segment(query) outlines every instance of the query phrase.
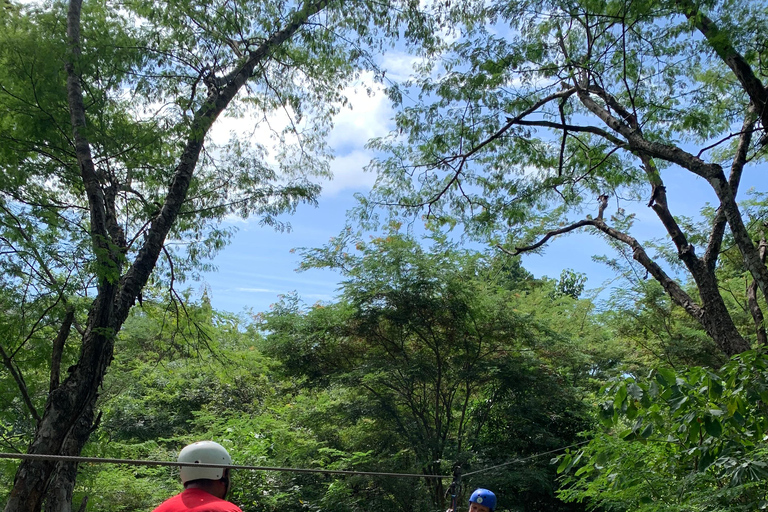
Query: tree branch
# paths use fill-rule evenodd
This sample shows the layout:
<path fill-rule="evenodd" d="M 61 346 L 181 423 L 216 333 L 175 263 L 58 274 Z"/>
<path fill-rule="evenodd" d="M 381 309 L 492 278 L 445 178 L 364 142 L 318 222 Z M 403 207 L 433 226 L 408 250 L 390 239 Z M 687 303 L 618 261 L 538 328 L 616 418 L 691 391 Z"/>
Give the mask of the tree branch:
<path fill-rule="evenodd" d="M 582 88 L 578 91 L 578 95 L 583 104 L 609 126 L 628 140 L 628 149 L 636 154 L 645 154 L 653 158 L 658 158 L 678 165 L 706 179 L 712 187 L 721 203 L 721 207 L 742 256 L 744 264 L 758 284 L 764 296 L 768 298 L 768 270 L 760 258 L 757 250 L 745 226 L 732 190 L 720 165 L 708 163 L 676 146 L 649 141 L 643 137 L 640 130 L 631 128 L 625 121 L 617 119 L 605 108 L 597 103 L 589 94 L 596 92 L 593 85 L 588 91 Z M 611 97 L 606 93 L 602 93 L 601 97 Z"/>
<path fill-rule="evenodd" d="M 38 245 L 29 234 L 25 228 L 21 220 L 4 204 L 0 204 L 0 209 L 10 218 L 12 218 L 16 226 L 16 232 L 27 244 L 27 250 L 33 255 L 36 265 L 26 262 L 27 265 L 45 282 L 47 281 L 47 285 L 51 288 L 55 289 L 60 298 L 67 304 L 67 300 L 64 291 L 48 265 L 48 259 L 41 254 L 38 249 Z M 12 243 L 8 241 L 9 246 L 13 247 Z M 19 253 L 20 251 L 14 248 L 15 252 Z M 42 272 L 38 269 L 42 269 Z"/>
<path fill-rule="evenodd" d="M 0 357 L 2 357 L 4 366 L 7 368 L 16 382 L 22 396 L 24 402 L 34 419 L 38 422 L 40 422 L 41 418 L 33 404 L 23 377 L 11 358 L 7 354 L 0 344 Z"/>
<path fill-rule="evenodd" d="M 569 88 L 550 95 L 536 102 L 515 117 L 507 117 L 506 122 L 502 127 L 489 137 L 480 143 L 473 147 L 468 152 L 459 154 L 448 158 L 441 159 L 437 164 L 451 163 L 458 160 L 463 163 L 476 153 L 489 144 L 503 136 L 513 125 L 518 124 L 520 120 L 533 113 L 544 105 L 556 99 L 569 97 L 577 92 L 577 88 Z"/>
<path fill-rule="evenodd" d="M 695 256 L 694 249 L 689 243 L 685 235 L 669 209 L 666 194 L 666 189 L 651 158 L 645 155 L 640 155 L 643 166 L 649 176 L 654 177 L 658 180 L 658 184 L 653 184 L 652 197 L 649 204 L 663 224 L 670 238 L 677 249 L 679 257 L 684 263 L 698 284 L 705 277 L 702 273 L 705 269 L 698 257 Z"/>
<path fill-rule="evenodd" d="M 593 85 L 586 89 L 579 89 L 578 96 L 584 106 L 604 122 L 612 129 L 627 139 L 625 148 L 635 153 L 645 153 L 654 158 L 658 158 L 678 165 L 709 181 L 714 176 L 723 170 L 716 164 L 708 164 L 697 157 L 675 146 L 649 141 L 643 137 L 639 127 L 632 127 L 631 124 L 638 122 L 626 110 L 621 108 L 617 101 L 605 91 Z M 605 101 L 607 106 L 619 113 L 624 112 L 630 117 L 617 118 L 606 108 L 596 102 L 591 96 L 593 93 Z"/>
<path fill-rule="evenodd" d="M 567 142 L 568 133 L 568 129 L 564 128 L 562 131 L 561 143 L 560 146 L 558 162 L 558 177 L 562 177 L 564 164 L 566 146 Z M 565 104 L 568 99 L 562 98 L 558 105 L 558 109 L 560 117 L 560 121 L 562 126 L 566 126 L 565 108 Z"/>
<path fill-rule="evenodd" d="M 488 145 L 502 137 L 511 127 L 517 124 L 527 124 L 522 122 L 523 118 L 533 113 L 544 105 L 556 99 L 566 99 L 577 92 L 577 88 L 569 88 L 552 94 L 536 102 L 515 117 L 507 117 L 505 124 L 489 137 L 471 148 L 466 152 L 461 151 L 449 157 L 445 157 L 427 164 L 427 167 L 450 167 L 453 171 L 453 175 L 446 185 L 431 197 L 420 203 L 407 205 L 409 207 L 422 207 L 426 205 L 431 205 L 437 201 L 458 181 L 464 166 L 471 157 Z M 606 134 L 620 142 L 617 138 L 603 131 L 601 135 Z M 391 206 L 402 206 L 401 202 L 388 205 Z"/>
<path fill-rule="evenodd" d="M 677 0 L 678 5 L 684 14 L 707 40 L 715 52 L 720 58 L 733 72 L 754 105 L 761 120 L 764 130 L 768 130 L 768 92 L 747 61 L 734 47 L 728 34 L 720 30 L 713 20 L 702 13 L 692 0 Z M 768 140 L 764 135 L 761 144 L 765 144 Z"/>
<path fill-rule="evenodd" d="M 556 230 L 548 231 L 543 238 L 533 244 L 528 246 L 516 247 L 514 251 L 510 251 L 499 244 L 495 245 L 498 249 L 507 254 L 514 257 L 526 252 L 534 251 L 542 246 L 553 237 L 562 234 L 568 233 L 583 227 L 590 226 L 595 226 L 594 221 L 590 219 L 585 219 Z"/>
<path fill-rule="evenodd" d="M 64 345 L 69 335 L 74 318 L 74 308 L 68 307 L 65 317 L 56 336 L 53 341 L 52 350 L 49 391 L 52 391 L 59 386 L 60 370 Z"/>
<path fill-rule="evenodd" d="M 257 48 L 249 53 L 248 58 L 237 67 L 237 71 L 222 89 L 213 89 L 208 99 L 197 111 L 192 122 L 188 138 L 178 163 L 163 206 L 147 232 L 146 238 L 133 263 L 121 280 L 119 295 L 116 301 L 117 313 L 117 321 L 121 322 L 125 319 L 138 294 L 146 283 L 157 261 L 165 239 L 177 217 L 183 204 L 206 136 L 217 117 L 229 104 L 252 75 L 257 65 L 270 56 L 274 50 L 288 40 L 314 15 L 326 7 L 328 0 L 305 3 L 302 9 L 295 13 L 290 22 L 283 28 L 268 38 Z"/>
<path fill-rule="evenodd" d="M 627 142 L 600 128 L 592 126 L 581 126 L 562 123 L 557 123 L 549 121 L 539 121 L 517 120 L 514 124 L 526 126 L 531 126 L 544 127 L 563 130 L 565 132 L 571 131 L 576 132 L 590 133 L 598 135 L 606 139 L 619 147 L 625 147 Z"/>
<path fill-rule="evenodd" d="M 759 346 L 768 346 L 768 335 L 765 327 L 764 316 L 757 300 L 757 282 L 753 279 L 747 288 L 747 303 L 754 322 L 757 341 Z M 759 251 L 761 258 L 765 261 L 767 245 L 764 234 L 759 245 Z"/>
<path fill-rule="evenodd" d="M 67 33 L 71 55 L 65 65 L 67 76 L 67 94 L 76 153 L 81 175 L 89 204 L 91 237 L 94 253 L 100 268 L 105 269 L 112 267 L 116 259 L 109 242 L 109 234 L 104 194 L 99 181 L 93 160 L 89 140 L 85 137 L 86 119 L 81 82 L 75 67 L 81 55 L 80 40 L 80 19 L 82 0 L 72 0 L 69 5 L 69 9 L 67 17 Z M 106 272 L 101 271 L 99 277 L 99 286 L 106 285 Z"/>
<path fill-rule="evenodd" d="M 570 232 L 586 226 L 595 227 L 610 237 L 627 245 L 633 250 L 633 259 L 640 263 L 662 286 L 675 303 L 684 308 L 694 318 L 701 320 L 703 313 L 702 308 L 671 278 L 649 257 L 641 244 L 634 238 L 607 225 L 601 217 L 597 219 L 585 219 L 559 229 L 547 232 L 541 240 L 529 246 L 516 247 L 514 251 L 510 251 L 499 245 L 495 246 L 506 254 L 513 256 L 532 251 L 540 247 L 554 236 Z"/>
<path fill-rule="evenodd" d="M 756 122 L 755 108 L 751 104 L 743 123 L 738 145 L 731 167 L 729 182 L 733 195 L 736 196 L 744 166 L 747 160 L 748 151 L 752 138 L 753 129 Z M 722 205 L 717 210 L 703 259 L 710 271 L 714 272 L 719 254 L 727 221 Z"/>

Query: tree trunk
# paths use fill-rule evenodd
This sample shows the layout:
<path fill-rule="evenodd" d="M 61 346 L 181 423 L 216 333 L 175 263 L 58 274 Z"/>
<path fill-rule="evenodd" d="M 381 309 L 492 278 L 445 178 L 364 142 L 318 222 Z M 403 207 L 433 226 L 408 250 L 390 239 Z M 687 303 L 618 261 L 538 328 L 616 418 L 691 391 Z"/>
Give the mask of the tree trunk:
<path fill-rule="evenodd" d="M 45 512 L 72 512 L 72 499 L 78 468 L 78 464 L 74 462 L 59 462 L 51 478 L 45 497 Z M 94 427 L 93 412 L 93 407 L 89 407 L 77 421 L 70 434 L 65 441 L 61 454 L 75 456 L 80 454 L 83 447 Z"/>
<path fill-rule="evenodd" d="M 730 357 L 750 349 L 750 345 L 739 332 L 734 323 L 719 293 L 714 293 L 710 292 L 707 297 L 702 296 L 702 316 L 699 320 L 705 330 L 725 354 Z"/>
<path fill-rule="evenodd" d="M 94 334 L 99 329 L 91 328 L 84 334 L 80 361 L 66 380 L 56 389 L 49 394 L 44 413 L 37 427 L 33 441 L 28 450 L 29 454 L 53 454 L 78 455 L 93 428 L 93 413 L 98 395 L 97 390 L 101 384 L 107 368 L 112 358 L 114 337 Z M 55 500 L 67 497 L 65 481 L 70 477 L 74 483 L 76 467 L 60 467 L 53 461 L 24 460 L 18 469 L 5 511 L 10 512 L 40 512 L 45 495 L 53 496 Z M 89 320 L 98 318 L 104 314 L 98 306 L 104 302 L 96 299 Z M 52 484 L 61 488 L 49 488 Z M 71 489 L 68 496 L 71 501 Z"/>
<path fill-rule="evenodd" d="M 753 280 L 747 287 L 747 297 L 748 307 L 755 323 L 755 328 L 757 343 L 760 347 L 768 345 L 768 335 L 765 328 L 764 321 L 764 316 L 757 300 L 757 283 Z M 768 247 L 764 234 L 759 242 L 759 253 L 762 260 L 765 261 L 766 253 Z"/>
<path fill-rule="evenodd" d="M 434 478 L 427 478 L 425 482 L 432 495 L 432 500 L 436 507 L 441 510 L 445 509 L 445 489 L 442 480 Z M 432 475 L 436 475 L 441 474 L 441 468 L 439 463 L 429 463 L 427 474 Z"/>

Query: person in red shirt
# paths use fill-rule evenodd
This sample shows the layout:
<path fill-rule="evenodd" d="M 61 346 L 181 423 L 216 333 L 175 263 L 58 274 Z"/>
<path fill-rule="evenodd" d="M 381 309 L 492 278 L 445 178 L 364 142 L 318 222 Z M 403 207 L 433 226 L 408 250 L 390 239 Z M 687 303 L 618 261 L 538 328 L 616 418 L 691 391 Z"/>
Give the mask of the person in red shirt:
<path fill-rule="evenodd" d="M 223 467 L 195 467 L 191 465 L 180 467 L 180 475 L 184 488 L 183 492 L 167 500 L 157 507 L 153 512 L 242 512 L 240 508 L 225 499 L 229 489 L 229 468 Z M 200 441 L 187 446 L 179 452 L 178 461 L 195 464 L 212 464 L 231 465 L 231 458 L 225 448 L 213 441 Z"/>

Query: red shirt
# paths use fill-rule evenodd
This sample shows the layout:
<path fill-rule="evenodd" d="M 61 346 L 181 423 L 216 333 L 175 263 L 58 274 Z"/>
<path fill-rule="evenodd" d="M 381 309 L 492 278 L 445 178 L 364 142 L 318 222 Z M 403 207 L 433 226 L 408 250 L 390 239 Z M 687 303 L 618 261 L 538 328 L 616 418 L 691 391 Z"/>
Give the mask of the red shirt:
<path fill-rule="evenodd" d="M 181 493 L 167 500 L 152 511 L 155 512 L 242 512 L 240 508 L 229 502 L 218 498 L 202 490 L 194 488 L 185 489 L 182 493 Z"/>

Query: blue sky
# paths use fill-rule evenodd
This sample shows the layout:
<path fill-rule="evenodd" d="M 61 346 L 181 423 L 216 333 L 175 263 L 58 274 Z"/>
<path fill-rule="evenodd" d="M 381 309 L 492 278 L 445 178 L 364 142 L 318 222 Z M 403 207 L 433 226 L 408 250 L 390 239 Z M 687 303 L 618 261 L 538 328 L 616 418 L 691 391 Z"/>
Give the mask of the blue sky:
<path fill-rule="evenodd" d="M 362 172 L 372 157 L 372 153 L 363 147 L 370 138 L 384 135 L 392 129 L 391 119 L 393 114 L 382 91 L 371 96 L 367 93 L 364 78 L 351 86 L 345 91 L 353 108 L 342 109 L 335 119 L 334 128 L 328 138 L 336 156 L 331 165 L 335 179 L 323 182 L 323 190 L 318 206 L 302 204 L 294 215 L 281 215 L 280 220 L 291 224 L 290 232 L 276 232 L 273 228 L 260 226 L 257 219 L 246 221 L 234 220 L 230 223 L 238 229 L 230 244 L 217 255 L 214 261 L 218 271 L 205 274 L 201 283 L 187 283 L 199 294 L 205 288 L 215 309 L 238 313 L 250 308 L 255 312 L 265 311 L 285 293 L 297 292 L 306 303 L 333 300 L 340 277 L 332 271 L 316 270 L 296 273 L 301 257 L 290 250 L 299 247 L 320 247 L 345 227 L 346 211 L 355 204 L 354 193 L 368 191 L 375 180 L 374 174 Z M 229 138 L 229 131 L 247 131 L 251 129 L 248 118 L 233 119 L 221 118 L 214 128 L 213 141 L 222 142 Z M 405 57 L 392 62 L 388 69 L 410 71 L 409 59 Z"/>
<path fill-rule="evenodd" d="M 275 232 L 272 228 L 259 226 L 257 221 L 233 221 L 238 230 L 231 243 L 213 260 L 219 271 L 205 274 L 201 283 L 189 283 L 198 294 L 205 288 L 215 309 L 237 313 L 249 309 L 255 312 L 267 311 L 281 294 L 296 292 L 307 304 L 334 299 L 340 278 L 338 274 L 329 270 L 296 271 L 301 257 L 290 250 L 297 247 L 320 247 L 345 227 L 347 209 L 355 205 L 354 194 L 368 191 L 376 177 L 362 170 L 374 155 L 363 147 L 370 138 L 387 134 L 394 127 L 393 118 L 394 113 L 381 90 L 370 97 L 365 91 L 367 85 L 362 81 L 346 91 L 353 109 L 344 109 L 337 117 L 329 141 L 337 156 L 331 166 L 335 176 L 334 181 L 326 182 L 318 206 L 301 205 L 294 215 L 281 217 L 292 225 L 291 232 Z M 595 289 L 611 282 L 613 287 L 624 285 L 604 264 L 593 261 L 593 255 L 615 254 L 600 238 L 584 233 L 575 233 L 550 241 L 542 254 L 530 254 L 523 257 L 523 266 L 537 277 L 548 276 L 556 279 L 564 268 L 587 274 L 587 288 Z M 686 171 L 672 167 L 662 171 L 672 214 L 695 217 L 706 202 L 716 203 L 715 195 L 708 183 Z M 631 234 L 642 242 L 663 235 L 662 226 L 651 209 L 641 203 L 635 210 L 637 221 Z M 394 52 L 382 58 L 389 75 L 396 79 L 410 73 L 412 57 Z M 748 167 L 743 179 L 738 198 L 743 199 L 751 186 L 766 191 L 766 181 L 758 167 Z M 221 119 L 216 129 L 222 138 L 232 130 L 243 129 L 244 119 L 233 120 Z M 617 206 L 612 202 L 606 214 L 611 215 Z M 591 213 L 597 213 L 596 197 L 594 203 Z"/>
<path fill-rule="evenodd" d="M 277 301 L 280 295 L 296 291 L 307 304 L 333 299 L 339 276 L 333 272 L 324 270 L 296 272 L 301 256 L 290 252 L 294 247 L 320 247 L 344 227 L 346 210 L 353 205 L 352 190 L 335 195 L 321 198 L 318 207 L 301 205 L 295 215 L 282 217 L 290 222 L 292 228 L 290 232 L 277 232 L 272 228 L 259 226 L 258 222 L 236 223 L 238 230 L 231 243 L 213 260 L 219 271 L 205 274 L 203 283 L 196 283 L 198 291 L 205 287 L 215 309 L 238 313 L 250 308 L 255 312 L 268 311 L 270 305 Z"/>
<path fill-rule="evenodd" d="M 199 292 L 206 288 L 215 309 L 237 313 L 249 308 L 255 312 L 266 311 L 282 294 L 296 292 L 307 304 L 334 299 L 341 276 L 329 270 L 296 271 L 300 263 L 300 256 L 290 250 L 299 247 L 319 247 L 341 231 L 345 225 L 347 210 L 355 205 L 354 192 L 366 192 L 375 177 L 361 170 L 371 157 L 362 150 L 363 141 L 359 141 L 359 147 L 349 148 L 350 154 L 360 152 L 356 167 L 347 165 L 342 157 L 337 179 L 328 185 L 317 206 L 301 205 L 293 216 L 283 216 L 292 226 L 291 232 L 277 232 L 272 228 L 259 226 L 258 221 L 238 222 L 234 224 L 238 229 L 230 244 L 214 259 L 219 271 L 205 274 L 204 282 L 193 285 Z M 613 255 L 612 250 L 598 237 L 584 233 L 576 233 L 552 240 L 542 254 L 523 255 L 523 266 L 537 277 L 548 276 L 556 279 L 565 268 L 584 273 L 588 276 L 587 288 L 597 288 L 609 283 L 621 286 L 621 281 L 613 282 L 616 277 L 604 264 L 592 260 L 595 254 Z M 678 212 L 694 213 L 707 200 L 714 201 L 714 194 L 704 181 L 681 171 L 671 169 L 666 172 L 669 201 Z M 649 208 L 639 208 L 638 213 L 640 220 L 633 234 L 643 241 L 660 235 L 660 223 Z"/>
<path fill-rule="evenodd" d="M 306 304 L 334 300 L 340 278 L 338 274 L 330 270 L 296 271 L 300 263 L 300 255 L 290 250 L 299 247 L 320 247 L 345 227 L 347 210 L 355 205 L 354 193 L 367 193 L 376 177 L 362 170 L 375 155 L 364 147 L 369 138 L 386 135 L 395 126 L 392 120 L 394 113 L 381 90 L 371 97 L 362 82 L 346 90 L 353 109 L 342 110 L 336 118 L 329 142 L 336 156 L 332 164 L 334 179 L 323 183 L 323 191 L 317 207 L 305 204 L 300 206 L 294 215 L 284 215 L 280 219 L 291 223 L 290 232 L 276 232 L 273 228 L 260 226 L 257 219 L 245 222 L 234 219 L 231 224 L 238 229 L 230 244 L 218 254 L 214 261 L 218 271 L 204 274 L 202 283 L 189 283 L 198 295 L 206 290 L 214 308 L 235 313 L 251 310 L 255 313 L 268 310 L 281 294 L 296 292 Z M 583 243 L 558 243 L 547 249 L 546 257 L 536 255 L 526 256 L 524 265 L 537 276 L 546 275 L 558 278 L 567 254 L 569 268 L 592 275 L 589 286 L 599 286 L 608 275 L 603 265 L 591 261 L 595 242 L 590 237 L 577 235 L 568 239 L 584 239 Z M 404 75 L 410 71 L 411 57 L 393 52 L 386 64 L 390 76 Z M 248 119 L 222 119 L 213 138 L 223 140 L 229 136 L 229 131 L 246 129 Z"/>
<path fill-rule="evenodd" d="M 199 292 L 206 288 L 215 309 L 236 313 L 249 309 L 255 313 L 268 310 L 281 294 L 296 292 L 307 304 L 334 299 L 340 278 L 338 274 L 329 270 L 296 271 L 301 257 L 290 250 L 297 247 L 320 247 L 345 227 L 347 210 L 355 204 L 354 193 L 367 191 L 375 177 L 362 171 L 372 155 L 362 147 L 376 129 L 361 130 L 357 124 L 366 119 L 390 120 L 392 113 L 381 94 L 374 98 L 365 98 L 366 107 L 343 114 L 338 121 L 332 137 L 335 147 L 344 149 L 332 165 L 337 177 L 326 185 L 317 207 L 302 204 L 294 215 L 282 217 L 293 226 L 290 232 L 276 232 L 272 228 L 259 226 L 257 221 L 235 222 L 238 230 L 231 243 L 214 259 L 219 271 L 205 274 L 203 282 L 191 284 Z M 593 261 L 593 256 L 602 254 L 613 255 L 612 250 L 598 237 L 584 233 L 575 233 L 551 241 L 542 254 L 530 254 L 523 257 L 523 266 L 537 277 L 548 276 L 556 279 L 564 268 L 587 274 L 587 288 L 599 288 L 608 283 L 615 287 L 623 284 L 604 264 Z M 670 168 L 663 172 L 670 204 L 674 214 L 696 215 L 705 202 L 716 202 L 714 193 L 706 182 L 680 169 Z M 643 206 L 637 208 L 638 221 L 633 233 L 641 242 L 662 235 L 660 223 L 651 209 Z M 743 199 L 750 186 L 766 191 L 766 184 L 759 167 L 751 167 L 744 176 L 739 196 Z M 375 128 L 381 130 L 391 129 L 388 121 Z"/>
<path fill-rule="evenodd" d="M 301 205 L 295 215 L 283 217 L 293 226 L 291 232 L 279 233 L 268 227 L 262 227 L 255 221 L 237 223 L 238 231 L 231 243 L 215 259 L 219 271 L 205 274 L 203 282 L 195 285 L 199 291 L 206 286 L 214 308 L 235 313 L 251 308 L 253 312 L 268 311 L 271 304 L 278 300 L 280 294 L 295 292 L 308 304 L 333 299 L 340 279 L 338 274 L 329 270 L 316 270 L 296 272 L 301 257 L 290 249 L 298 247 L 319 247 L 342 230 L 346 220 L 346 211 L 355 204 L 353 196 L 354 192 L 365 192 L 367 188 L 358 184 L 342 187 L 337 183 L 335 187 L 322 195 L 318 206 Z M 616 277 L 604 264 L 593 261 L 592 257 L 597 254 L 613 255 L 611 249 L 598 237 L 584 233 L 576 233 L 550 241 L 542 254 L 523 255 L 523 266 L 537 277 L 548 276 L 556 279 L 564 268 L 587 274 L 587 288 L 599 288 Z M 667 178 L 669 200 L 676 210 L 699 208 L 707 198 L 713 202 L 715 196 L 703 180 L 692 178 L 681 171 L 669 170 Z M 648 222 L 638 222 L 634 235 L 643 240 L 660 235 L 660 224 L 651 210 L 647 208 L 638 212 Z M 366 161 L 360 161 L 360 174 Z"/>
<path fill-rule="evenodd" d="M 290 222 L 291 232 L 275 232 L 272 228 L 259 226 L 257 218 L 246 222 L 235 220 L 231 223 L 238 229 L 230 244 L 219 253 L 213 262 L 219 270 L 204 274 L 202 282 L 188 283 L 198 295 L 206 290 L 214 308 L 235 313 L 251 310 L 255 313 L 268 310 L 281 294 L 296 292 L 306 304 L 334 299 L 341 276 L 330 270 L 295 271 L 300 263 L 300 256 L 290 250 L 299 247 L 320 247 L 345 227 L 347 210 L 355 205 L 354 193 L 366 193 L 374 183 L 375 176 L 362 170 L 375 155 L 364 147 L 370 138 L 387 135 L 394 127 L 394 111 L 380 88 L 370 96 L 366 89 L 371 83 L 364 74 L 360 81 L 345 90 L 352 108 L 342 110 L 335 119 L 329 142 L 336 155 L 331 165 L 335 179 L 323 183 L 323 190 L 318 206 L 300 205 L 295 214 L 282 216 L 281 220 Z M 587 235 L 575 234 L 550 245 L 543 255 L 524 256 L 524 266 L 536 276 L 558 277 L 564 267 L 589 275 L 588 287 L 597 287 L 612 277 L 604 265 L 591 261 L 599 240 Z M 381 63 L 392 80 L 405 79 L 412 71 L 414 57 L 397 51 L 391 51 L 381 57 Z M 247 118 L 230 119 L 220 118 L 215 127 L 213 137 L 216 142 L 224 142 L 232 131 L 243 133 L 253 130 Z"/>
<path fill-rule="evenodd" d="M 268 227 L 260 227 L 257 222 L 237 223 L 239 230 L 230 244 L 214 259 L 219 271 L 205 274 L 203 283 L 191 284 L 199 292 L 205 287 L 215 309 L 237 313 L 250 308 L 253 312 L 268 311 L 271 304 L 278 300 L 280 294 L 295 292 L 308 304 L 334 299 L 340 276 L 331 270 L 315 270 L 296 272 L 301 256 L 290 251 L 294 247 L 320 247 L 344 228 L 346 210 L 354 205 L 353 194 L 355 189 L 344 189 L 335 194 L 322 197 L 317 208 L 303 204 L 294 216 L 284 217 L 292 224 L 290 233 L 279 233 Z M 524 266 L 536 276 L 558 277 L 562 269 L 567 267 L 589 275 L 588 287 L 597 287 L 612 276 L 605 266 L 590 259 L 596 250 L 607 251 L 596 238 L 588 235 L 573 235 L 551 243 L 543 255 L 529 255 L 524 257 Z"/>

